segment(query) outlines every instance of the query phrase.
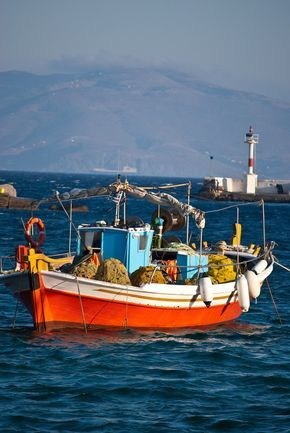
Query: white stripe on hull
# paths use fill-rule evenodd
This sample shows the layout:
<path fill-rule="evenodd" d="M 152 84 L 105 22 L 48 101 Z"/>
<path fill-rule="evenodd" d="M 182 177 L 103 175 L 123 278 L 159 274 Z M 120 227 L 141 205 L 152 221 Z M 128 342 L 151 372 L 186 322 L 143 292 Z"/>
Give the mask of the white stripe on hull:
<path fill-rule="evenodd" d="M 203 307 L 204 303 L 200 297 L 197 285 L 146 284 L 142 287 L 127 286 L 82 278 L 77 278 L 71 275 L 53 271 L 40 271 L 44 286 L 48 290 L 52 290 L 78 296 L 78 287 L 79 287 L 81 295 L 104 300 L 136 304 L 146 306 L 181 308 Z M 1 275 L 1 279 L 5 285 L 10 290 L 13 295 L 18 294 L 22 292 L 31 290 L 29 274 L 26 270 L 25 272 L 16 272 L 12 274 Z M 237 301 L 237 295 L 235 287 L 235 281 L 226 283 L 213 285 L 213 301 L 211 305 L 221 305 Z M 271 263 L 261 274 L 257 275 L 261 285 L 265 279 L 270 275 L 273 269 L 273 263 Z"/>
<path fill-rule="evenodd" d="M 194 285 L 147 284 L 140 288 L 139 287 L 127 286 L 82 278 L 77 279 L 73 276 L 49 271 L 42 271 L 41 274 L 44 286 L 47 289 L 64 292 L 74 295 L 78 295 L 78 286 L 82 296 L 88 296 L 104 300 L 136 304 L 140 305 L 162 307 L 181 308 L 204 307 L 204 304 L 199 295 L 198 287 Z M 237 297 L 235 289 L 235 281 L 213 286 L 214 290 L 214 299 L 211 305 L 222 305 L 227 303 L 236 301 Z"/>

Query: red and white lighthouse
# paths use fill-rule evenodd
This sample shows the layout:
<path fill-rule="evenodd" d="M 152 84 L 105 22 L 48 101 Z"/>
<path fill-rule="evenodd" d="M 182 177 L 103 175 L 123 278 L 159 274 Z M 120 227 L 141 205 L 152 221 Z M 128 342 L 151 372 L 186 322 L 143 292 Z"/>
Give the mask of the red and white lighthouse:
<path fill-rule="evenodd" d="M 255 193 L 256 188 L 257 184 L 257 176 L 254 171 L 255 161 L 255 146 L 259 141 L 259 136 L 258 134 L 254 134 L 252 125 L 251 127 L 250 125 L 249 130 L 246 134 L 244 139 L 244 143 L 248 144 L 249 146 L 248 171 L 246 175 L 246 193 Z"/>
<path fill-rule="evenodd" d="M 254 161 L 255 149 L 255 145 L 259 142 L 259 138 L 258 134 L 254 134 L 253 131 L 253 127 L 251 126 L 250 125 L 249 130 L 246 134 L 244 141 L 244 143 L 249 144 L 249 150 L 248 169 L 248 174 L 254 174 Z"/>

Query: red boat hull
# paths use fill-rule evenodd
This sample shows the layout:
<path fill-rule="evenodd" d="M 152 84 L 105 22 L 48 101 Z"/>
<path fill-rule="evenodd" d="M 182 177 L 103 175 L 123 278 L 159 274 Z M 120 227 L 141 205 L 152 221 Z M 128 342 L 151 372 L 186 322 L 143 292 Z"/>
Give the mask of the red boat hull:
<path fill-rule="evenodd" d="M 240 307 L 238 301 L 215 306 L 207 307 L 178 308 L 147 306 L 122 302 L 104 300 L 82 295 L 82 297 L 72 294 L 50 289 L 41 288 L 28 292 L 23 292 L 19 293 L 19 298 L 29 310 L 33 318 L 36 329 L 40 331 L 47 331 L 62 328 L 81 328 L 92 329 L 102 327 L 129 328 L 158 328 L 163 329 L 168 328 L 182 328 L 203 326 L 215 324 L 233 320 L 240 316 L 242 312 Z"/>

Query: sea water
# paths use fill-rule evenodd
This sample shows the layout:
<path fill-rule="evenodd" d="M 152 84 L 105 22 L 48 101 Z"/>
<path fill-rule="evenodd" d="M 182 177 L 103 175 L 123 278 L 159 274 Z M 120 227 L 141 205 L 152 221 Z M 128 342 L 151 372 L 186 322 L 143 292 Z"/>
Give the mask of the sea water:
<path fill-rule="evenodd" d="M 0 286 L 0 431 L 5 432 L 165 432 L 290 432 L 290 426 L 290 338 L 289 333 L 290 273 L 276 266 L 269 282 L 282 321 L 280 325 L 266 284 L 257 303 L 252 303 L 250 311 L 234 322 L 202 329 L 189 329 L 172 332 L 123 330 L 114 332 L 107 330 L 86 333 L 82 331 L 62 331 L 39 334 L 34 331 L 29 314 Z M 84 188 L 110 183 L 115 179 L 107 176 L 0 172 L 0 183 L 13 183 L 20 197 L 45 198 L 53 195 L 53 189 L 61 193 L 75 187 Z M 267 241 L 275 240 L 278 244 L 273 252 L 282 264 L 290 269 L 290 205 L 265 204 Z M 46 239 L 43 251 L 50 254 L 68 250 L 69 225 L 64 212 L 50 210 L 44 205 L 33 214 L 42 218 L 46 225 Z M 18 244 L 24 242 L 23 225 L 32 214 L 28 211 L 8 210 L 0 209 L 0 255 L 13 255 Z M 210 243 L 219 240 L 229 240 L 232 226 L 236 219 L 236 208 L 207 214 L 203 238 Z M 254 205 L 240 207 L 239 218 L 243 226 L 243 242 L 262 243 L 261 207 Z M 91 222 L 102 219 L 112 221 L 114 217 L 114 204 L 111 198 L 84 200 L 89 209 L 87 213 L 77 212 L 73 214 L 74 223 Z M 137 202 L 127 199 L 127 214 L 139 216 L 149 222 L 153 208 L 143 201 Z M 129 177 L 129 181 L 139 185 L 158 185 L 182 179 L 162 179 Z M 222 208 L 229 204 L 200 201 L 192 197 L 191 204 L 207 211 Z M 192 242 L 198 243 L 198 232 L 192 223 L 190 233 Z M 186 200 L 186 188 L 174 193 L 178 198 Z M 199 188 L 198 182 L 193 179 L 193 192 Z M 177 233 L 183 239 L 185 233 Z"/>

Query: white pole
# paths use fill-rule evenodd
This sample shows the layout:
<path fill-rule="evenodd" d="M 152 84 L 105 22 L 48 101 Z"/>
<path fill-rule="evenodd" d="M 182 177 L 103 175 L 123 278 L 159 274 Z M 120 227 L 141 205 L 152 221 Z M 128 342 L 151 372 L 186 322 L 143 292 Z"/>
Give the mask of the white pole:
<path fill-rule="evenodd" d="M 263 238 L 263 247 L 265 253 L 266 243 L 266 228 L 265 213 L 265 209 L 264 200 L 262 200 L 262 222 Z"/>
<path fill-rule="evenodd" d="M 124 225 L 126 225 L 126 193 L 124 193 L 124 200 L 123 198 L 124 202 L 123 213 Z"/>
<path fill-rule="evenodd" d="M 70 222 L 69 229 L 69 240 L 68 251 L 70 257 L 71 255 L 71 247 L 72 231 L 72 200 L 70 200 L 70 211 L 69 218 Z"/>
<path fill-rule="evenodd" d="M 189 242 L 189 214 L 187 214 L 186 217 L 186 243 L 188 246 Z M 192 182 L 188 181 L 187 199 L 187 204 L 190 205 L 190 201 L 191 187 L 191 183 Z"/>

